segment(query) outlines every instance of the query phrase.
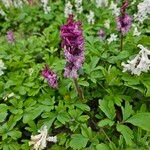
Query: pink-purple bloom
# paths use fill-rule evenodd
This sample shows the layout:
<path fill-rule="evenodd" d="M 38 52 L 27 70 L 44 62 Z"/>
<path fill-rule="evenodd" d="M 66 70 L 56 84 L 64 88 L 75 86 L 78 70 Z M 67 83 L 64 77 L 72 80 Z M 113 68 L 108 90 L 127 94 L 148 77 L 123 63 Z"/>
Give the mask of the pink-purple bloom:
<path fill-rule="evenodd" d="M 98 32 L 98 36 L 99 34 L 100 39 L 104 39 L 105 35 L 105 33 L 103 29 L 100 29 Z"/>
<path fill-rule="evenodd" d="M 48 65 L 45 65 L 45 67 L 42 71 L 42 75 L 47 81 L 49 85 L 53 88 L 57 88 L 58 86 L 57 80 L 57 76 L 56 73 L 55 73 L 50 69 L 49 69 Z"/>
<path fill-rule="evenodd" d="M 9 30 L 7 33 L 7 39 L 9 43 L 13 43 L 15 40 L 13 31 Z"/>
<path fill-rule="evenodd" d="M 69 17 L 66 24 L 62 26 L 61 27 L 61 32 L 62 44 L 62 48 L 64 48 L 64 54 L 67 62 L 65 68 L 64 76 L 68 78 L 77 78 L 78 76 L 78 75 L 77 71 L 82 67 L 84 60 L 84 44 L 83 31 L 81 27 L 81 22 L 75 22 L 73 19 L 73 15 L 69 15 Z"/>
<path fill-rule="evenodd" d="M 128 7 L 128 3 L 129 2 L 125 1 L 122 6 L 120 10 L 121 12 L 121 16 L 117 17 L 117 27 L 120 32 L 124 35 L 128 32 L 131 26 L 132 20 L 131 16 L 129 16 L 126 12 L 126 8 Z"/>

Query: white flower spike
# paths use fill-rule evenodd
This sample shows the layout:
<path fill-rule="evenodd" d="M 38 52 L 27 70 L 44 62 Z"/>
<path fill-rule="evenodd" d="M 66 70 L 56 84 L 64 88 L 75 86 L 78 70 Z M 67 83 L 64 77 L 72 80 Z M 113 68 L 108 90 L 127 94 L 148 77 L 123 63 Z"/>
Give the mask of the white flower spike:
<path fill-rule="evenodd" d="M 39 131 L 38 129 L 39 134 L 37 135 L 32 136 L 34 135 L 31 136 L 31 141 L 29 141 L 29 146 L 33 145 L 33 149 L 37 150 L 41 150 L 46 148 L 47 144 L 47 141 L 54 142 L 54 143 L 57 142 L 57 138 L 55 135 L 54 137 L 52 136 L 53 137 L 49 136 L 48 138 L 48 131 L 47 126 L 43 126 Z"/>
<path fill-rule="evenodd" d="M 141 49 L 139 53 L 135 58 L 130 61 L 128 59 L 127 63 L 128 62 L 126 65 L 123 61 L 122 65 L 124 68 L 123 67 L 123 72 L 129 71 L 132 73 L 130 74 L 138 75 L 138 76 L 143 72 L 148 72 L 150 69 L 150 61 L 149 57 L 150 55 L 150 51 L 142 45 L 139 44 L 137 47 L 139 47 Z"/>

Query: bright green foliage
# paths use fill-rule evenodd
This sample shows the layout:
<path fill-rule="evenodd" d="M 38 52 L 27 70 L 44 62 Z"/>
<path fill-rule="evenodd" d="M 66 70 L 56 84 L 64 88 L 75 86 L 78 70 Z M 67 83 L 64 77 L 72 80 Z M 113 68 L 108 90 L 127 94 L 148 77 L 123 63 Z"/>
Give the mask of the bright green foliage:
<path fill-rule="evenodd" d="M 64 56 L 64 51 L 61 46 L 60 30 L 60 26 L 66 23 L 66 19 L 64 13 L 65 0 L 49 0 L 48 6 L 51 6 L 51 12 L 45 15 L 40 0 L 33 0 L 37 2 L 32 5 L 27 4 L 20 8 L 13 8 L 15 7 L 6 8 L 0 0 L 0 12 L 5 11 L 6 17 L 0 15 L 0 60 L 3 61 L 6 68 L 3 70 L 4 74 L 0 76 L 0 150 L 30 150 L 29 142 L 32 135 L 37 135 L 40 128 L 46 124 L 49 136 L 57 136 L 57 143 L 47 142 L 46 150 L 150 150 L 150 72 L 143 73 L 139 76 L 133 75 L 129 72 L 122 72 L 123 68 L 121 64 L 135 57 L 139 53 L 138 43 L 150 49 L 149 26 L 149 20 L 145 20 L 143 24 L 139 24 L 133 17 L 137 10 L 137 6 L 140 0 L 136 0 L 134 5 L 129 4 L 127 11 L 133 18 L 132 24 L 136 25 L 141 33 L 141 36 L 134 36 L 134 27 L 132 26 L 129 32 L 123 37 L 123 51 L 120 50 L 120 34 L 116 28 L 116 17 L 109 8 L 111 0 L 109 0 L 109 7 L 96 8 L 95 0 L 83 0 L 83 13 L 77 14 L 74 6 L 73 13 L 77 15 L 76 20 L 81 20 L 84 34 L 84 40 L 85 58 L 83 66 L 79 71 L 78 83 L 84 94 L 84 100 L 79 99 L 73 80 L 63 77 L 66 60 Z M 41 75 L 41 71 L 46 63 L 58 76 L 58 89 L 52 89 Z M 86 16 L 91 9 L 95 14 L 95 24 L 88 24 Z M 13 30 L 16 41 L 12 44 L 7 41 L 7 31 Z M 107 40 L 113 33 L 117 35 L 117 40 L 109 44 Z M 103 40 L 99 38 L 98 33 L 99 29 L 105 30 L 105 37 Z M 110 21 L 110 30 L 103 26 L 108 18 Z M 121 5 L 122 1 L 117 1 L 118 9 Z M 73 5 L 75 0 L 70 0 Z"/>

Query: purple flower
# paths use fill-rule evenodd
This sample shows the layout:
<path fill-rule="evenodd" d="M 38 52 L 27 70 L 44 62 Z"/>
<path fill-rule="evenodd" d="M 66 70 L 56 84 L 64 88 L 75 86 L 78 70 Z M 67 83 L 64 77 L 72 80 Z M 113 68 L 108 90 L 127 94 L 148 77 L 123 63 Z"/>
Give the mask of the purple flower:
<path fill-rule="evenodd" d="M 98 34 L 100 38 L 100 39 L 104 39 L 105 35 L 105 34 L 104 30 L 100 29 L 98 32 Z"/>
<path fill-rule="evenodd" d="M 74 22 L 73 17 L 73 15 L 69 15 L 69 17 L 66 24 L 62 26 L 61 27 L 61 32 L 62 44 L 62 48 L 64 48 L 64 54 L 67 61 L 67 63 L 64 70 L 65 70 L 64 75 L 65 77 L 69 78 L 77 78 L 78 76 L 78 75 L 77 71 L 82 67 L 84 60 L 84 43 L 83 32 L 81 28 L 81 22 Z"/>
<path fill-rule="evenodd" d="M 12 32 L 11 30 L 7 32 L 7 39 L 9 43 L 13 43 L 15 40 L 13 30 Z"/>
<path fill-rule="evenodd" d="M 126 8 L 128 7 L 128 3 L 129 2 L 125 1 L 122 6 L 120 12 L 121 10 L 121 17 L 120 15 L 117 19 L 117 28 L 120 32 L 121 30 L 121 32 L 124 36 L 129 30 L 131 26 L 132 20 L 131 16 L 129 16 L 126 12 Z"/>
<path fill-rule="evenodd" d="M 42 76 L 47 80 L 49 85 L 53 88 L 57 88 L 58 86 L 57 80 L 57 76 L 53 71 L 49 69 L 48 65 L 45 65 L 45 67 L 42 71 Z"/>

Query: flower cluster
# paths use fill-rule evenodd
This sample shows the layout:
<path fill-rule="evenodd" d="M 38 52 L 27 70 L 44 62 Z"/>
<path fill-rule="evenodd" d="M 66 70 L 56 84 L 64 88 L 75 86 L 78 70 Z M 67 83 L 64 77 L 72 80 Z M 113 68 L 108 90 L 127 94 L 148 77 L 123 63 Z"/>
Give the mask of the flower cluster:
<path fill-rule="evenodd" d="M 46 148 L 47 142 L 47 141 L 56 143 L 57 142 L 57 138 L 55 135 L 54 137 L 52 136 L 53 137 L 49 136 L 48 138 L 48 131 L 47 126 L 43 126 L 39 131 L 38 129 L 39 134 L 37 135 L 33 135 L 35 136 L 31 135 L 31 141 L 29 141 L 29 146 L 32 146 L 33 144 L 33 149 L 37 150 L 41 150 Z"/>
<path fill-rule="evenodd" d="M 57 76 L 53 71 L 49 69 L 48 65 L 46 65 L 42 72 L 42 76 L 48 81 L 49 85 L 53 88 L 57 88 L 58 86 L 57 80 Z"/>
<path fill-rule="evenodd" d="M 105 35 L 105 33 L 103 29 L 100 29 L 98 32 L 98 36 L 99 34 L 100 39 L 104 39 Z"/>
<path fill-rule="evenodd" d="M 150 61 L 149 57 L 150 55 L 150 51 L 146 48 L 143 46 L 139 44 L 138 47 L 141 49 L 139 53 L 133 60 L 129 61 L 128 59 L 127 63 L 128 61 L 128 64 L 122 63 L 123 68 L 124 66 L 123 72 L 130 71 L 131 73 L 132 74 L 139 75 L 143 72 L 148 72 L 150 68 Z"/>
<path fill-rule="evenodd" d="M 136 15 L 135 13 L 135 16 L 134 16 L 136 20 L 140 22 L 141 23 L 143 23 L 146 18 L 147 20 L 149 13 L 150 15 L 150 1 L 148 0 L 144 0 L 143 2 L 139 3 L 137 7 L 138 7 L 138 11 Z"/>
<path fill-rule="evenodd" d="M 70 15 L 68 19 L 67 24 L 61 26 L 61 32 L 62 44 L 62 48 L 64 48 L 64 52 L 67 63 L 65 69 L 64 75 L 65 77 L 76 78 L 78 77 L 77 71 L 81 68 L 84 60 L 84 45 L 83 32 L 81 28 L 81 22 L 74 22 L 73 17 L 73 15 Z"/>
<path fill-rule="evenodd" d="M 104 21 L 104 27 L 108 29 L 110 29 L 110 20 L 108 19 Z"/>
<path fill-rule="evenodd" d="M 96 6 L 97 8 L 101 7 L 105 7 L 108 6 L 108 0 L 96 0 Z"/>
<path fill-rule="evenodd" d="M 131 23 L 132 19 L 126 12 L 126 8 L 128 7 L 128 3 L 129 2 L 125 1 L 122 6 L 121 9 L 121 16 L 117 17 L 117 27 L 120 32 L 124 35 L 128 32 L 131 26 Z"/>
<path fill-rule="evenodd" d="M 0 60 L 0 76 L 4 74 L 3 70 L 7 68 L 5 67 L 4 64 L 2 60 Z"/>
<path fill-rule="evenodd" d="M 109 44 L 112 42 L 117 40 L 117 34 L 116 36 L 113 32 L 110 36 L 111 37 L 107 39 L 107 40 Z"/>
<path fill-rule="evenodd" d="M 11 7 L 12 3 L 12 1 L 10 0 L 2 0 L 3 5 L 7 8 Z"/>
<path fill-rule="evenodd" d="M 88 23 L 90 24 L 94 24 L 95 21 L 94 16 L 95 16 L 93 11 L 90 10 L 89 14 L 87 15 L 86 15 Z"/>
<path fill-rule="evenodd" d="M 81 14 L 83 12 L 82 1 L 83 0 L 75 0 L 75 7 L 78 14 Z"/>
<path fill-rule="evenodd" d="M 43 7 L 45 15 L 46 14 L 50 13 L 51 9 L 49 5 L 48 7 L 48 0 L 41 0 Z"/>
<path fill-rule="evenodd" d="M 110 7 L 108 8 L 111 9 L 113 14 L 116 16 L 119 16 L 120 12 L 119 8 L 117 7 L 117 3 L 116 5 L 112 0 Z"/>
<path fill-rule="evenodd" d="M 7 39 L 9 43 L 13 43 L 15 40 L 13 31 L 9 30 L 7 33 Z"/>
<path fill-rule="evenodd" d="M 65 17 L 68 18 L 70 14 L 71 15 L 73 13 L 73 9 L 72 11 L 73 6 L 69 0 L 65 5 L 64 14 L 65 12 Z"/>

